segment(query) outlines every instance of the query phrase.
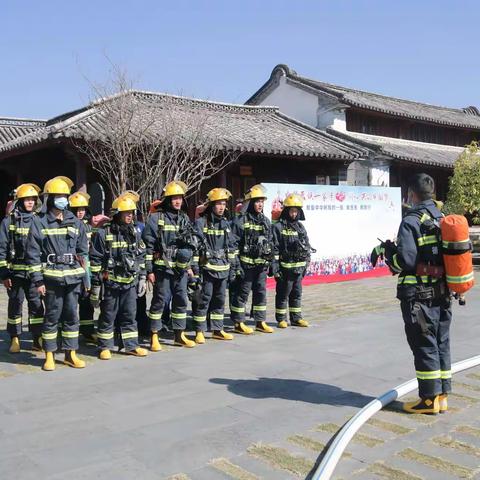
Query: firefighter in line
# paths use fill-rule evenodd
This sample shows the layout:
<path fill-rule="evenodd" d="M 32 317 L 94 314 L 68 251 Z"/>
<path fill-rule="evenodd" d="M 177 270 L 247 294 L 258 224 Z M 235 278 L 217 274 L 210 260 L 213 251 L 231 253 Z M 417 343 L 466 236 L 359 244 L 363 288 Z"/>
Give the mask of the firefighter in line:
<path fill-rule="evenodd" d="M 238 238 L 237 248 L 239 259 L 239 267 L 237 271 L 237 276 L 232 285 L 232 298 L 230 306 L 231 317 L 235 325 L 235 332 L 248 335 L 253 333 L 253 329 L 245 325 L 245 316 L 246 304 L 251 290 L 253 297 L 252 311 L 256 330 L 265 333 L 273 333 L 273 329 L 266 323 L 266 285 L 267 273 L 275 255 L 271 224 L 263 212 L 264 202 L 266 198 L 266 191 L 262 184 L 252 186 L 245 196 L 245 201 L 243 205 L 243 212 L 232 221 L 232 232 Z"/>
<path fill-rule="evenodd" d="M 80 332 L 87 341 L 96 342 L 96 338 L 94 320 L 94 309 L 89 298 L 89 289 L 85 288 L 80 294 L 79 305 L 79 312 Z M 84 225 L 88 241 L 90 247 L 92 240 L 92 227 L 91 223 L 92 217 L 89 207 L 90 195 L 82 191 L 78 191 L 69 196 L 69 208 Z M 87 273 L 88 280 L 91 285 L 91 272 L 89 267 Z"/>
<path fill-rule="evenodd" d="M 42 368 L 47 372 L 55 369 L 54 353 L 57 349 L 57 335 L 61 323 L 62 348 L 65 352 L 64 363 L 75 368 L 85 368 L 85 362 L 77 357 L 79 328 L 78 309 L 78 302 L 81 291 L 85 286 L 86 266 L 88 259 L 88 241 L 83 223 L 71 212 L 66 208 L 73 183 L 68 177 L 58 176 L 46 182 L 43 192 L 44 196 L 44 205 L 41 213 L 35 216 L 26 242 L 26 262 L 29 267 L 31 282 L 36 286 L 38 293 L 44 297 L 45 311 L 42 333 L 42 346 L 45 352 L 45 361 Z"/>
<path fill-rule="evenodd" d="M 407 340 L 413 354 L 419 389 L 419 400 L 405 403 L 402 408 L 407 412 L 415 414 L 433 414 L 446 412 L 448 407 L 447 397 L 451 389 L 450 326 L 452 320 L 451 297 L 444 274 L 441 240 L 439 222 L 443 215 L 434 203 L 433 198 L 435 188 L 433 179 L 428 174 L 415 174 L 409 184 L 409 204 L 413 206 L 407 211 L 401 223 L 397 238 L 397 245 L 389 242 L 385 252 L 386 261 L 393 273 L 398 273 L 397 297 L 400 301 Z"/>
<path fill-rule="evenodd" d="M 305 220 L 302 198 L 296 194 L 291 194 L 283 201 L 283 208 L 277 223 L 273 227 L 273 233 L 278 253 L 275 258 L 273 270 L 276 281 L 275 314 L 278 328 L 287 328 L 287 305 L 289 312 L 291 326 L 308 327 L 308 322 L 302 318 L 301 302 L 302 298 L 302 279 L 304 278 L 312 250 L 309 241 L 306 230 L 301 221 Z"/>
<path fill-rule="evenodd" d="M 151 338 L 150 347 L 153 352 L 162 350 L 158 334 L 162 327 L 162 316 L 166 302 L 171 298 L 171 321 L 174 332 L 174 345 L 192 348 L 196 344 L 185 335 L 187 315 L 188 296 L 187 291 L 188 279 L 195 277 L 192 268 L 193 257 L 196 252 L 196 247 L 194 243 L 193 227 L 187 215 L 184 211 L 187 186 L 181 181 L 172 181 L 164 187 L 161 201 L 156 207 L 156 212 L 150 214 L 142 235 L 147 249 L 146 261 L 148 282 L 153 285 L 153 295 L 148 315 L 151 322 Z"/>
<path fill-rule="evenodd" d="M 0 227 L 0 276 L 8 294 L 8 308 L 7 331 L 10 336 L 10 342 L 9 353 L 20 353 L 20 336 L 22 332 L 22 308 L 25 297 L 27 299 L 28 309 L 28 326 L 33 338 L 32 350 L 41 352 L 41 333 L 44 316 L 44 307 L 40 296 L 34 284 L 30 281 L 28 269 L 25 258 L 27 237 L 34 218 L 41 205 L 39 198 L 40 187 L 34 184 L 28 183 L 17 187 L 12 209 L 2 221 Z"/>
<path fill-rule="evenodd" d="M 212 338 L 220 340 L 233 340 L 233 335 L 224 331 L 224 310 L 227 285 L 230 273 L 231 263 L 235 261 L 235 245 L 229 222 L 226 217 L 227 202 L 232 195 L 226 188 L 214 188 L 208 192 L 206 206 L 195 223 L 195 229 L 202 240 L 198 260 L 200 282 L 201 288 L 199 300 L 192 305 L 194 322 L 196 331 L 195 341 L 198 345 L 205 343 L 204 331 L 206 331 L 207 315 L 209 315 L 213 332 Z"/>
<path fill-rule="evenodd" d="M 125 192 L 114 200 L 112 204 L 112 222 L 106 224 L 95 233 L 90 253 L 91 270 L 93 275 L 90 299 L 95 308 L 99 306 L 101 311 L 98 321 L 97 332 L 97 338 L 100 360 L 111 360 L 111 351 L 114 346 L 114 331 L 117 324 L 119 331 L 119 347 L 125 349 L 126 354 L 143 357 L 149 353 L 146 349 L 139 347 L 136 317 L 137 298 L 146 295 L 145 246 L 133 220 L 139 198 L 134 192 Z M 103 295 L 100 294 L 103 284 Z"/>

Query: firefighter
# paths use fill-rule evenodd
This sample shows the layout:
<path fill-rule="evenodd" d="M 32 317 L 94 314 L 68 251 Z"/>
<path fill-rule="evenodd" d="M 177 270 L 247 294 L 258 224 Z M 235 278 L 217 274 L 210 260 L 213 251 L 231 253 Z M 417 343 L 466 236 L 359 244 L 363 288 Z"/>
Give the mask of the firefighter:
<path fill-rule="evenodd" d="M 143 237 L 147 250 L 146 264 L 148 282 L 153 284 L 153 294 L 149 312 L 149 316 L 151 323 L 151 351 L 157 351 L 161 350 L 158 333 L 162 327 L 162 314 L 166 303 L 171 297 L 171 321 L 174 332 L 174 345 L 192 348 L 196 344 L 185 335 L 188 299 L 187 292 L 188 279 L 195 277 L 192 268 L 193 257 L 196 250 L 193 227 L 187 215 L 184 211 L 187 186 L 181 181 L 172 181 L 164 187 L 161 201 L 156 205 L 156 212 L 150 214 L 143 233 Z"/>
<path fill-rule="evenodd" d="M 232 221 L 232 231 L 238 240 L 239 267 L 237 271 L 237 276 L 231 289 L 232 293 L 232 298 L 230 306 L 231 312 L 231 317 L 234 322 L 236 332 L 247 335 L 253 333 L 253 329 L 245 325 L 245 314 L 246 304 L 251 290 L 253 294 L 253 302 L 252 309 L 257 331 L 265 333 L 273 333 L 273 329 L 266 324 L 266 286 L 267 272 L 274 257 L 274 247 L 271 223 L 263 213 L 264 202 L 266 198 L 265 188 L 261 184 L 253 186 L 246 194 L 242 213 Z"/>
<path fill-rule="evenodd" d="M 45 297 L 45 313 L 42 331 L 42 344 L 46 358 L 42 368 L 47 372 L 55 369 L 54 353 L 57 349 L 57 338 L 59 323 L 61 323 L 62 348 L 65 352 L 65 364 L 75 368 L 84 368 L 86 363 L 77 357 L 79 328 L 78 309 L 78 301 L 81 289 L 85 287 L 86 265 L 88 258 L 88 241 L 83 223 L 68 209 L 68 199 L 73 183 L 68 177 L 58 176 L 46 182 L 43 192 L 44 196 L 43 212 L 35 216 L 27 239 L 26 250 L 26 262 L 29 268 L 32 283 L 36 286 L 39 294 Z"/>
<path fill-rule="evenodd" d="M 43 304 L 35 286 L 30 280 L 28 273 L 28 268 L 25 258 L 25 248 L 27 237 L 35 215 L 41 204 L 39 198 L 40 187 L 34 184 L 28 183 L 17 187 L 15 197 L 11 209 L 0 225 L 0 276 L 8 294 L 8 308 L 7 331 L 10 336 L 11 340 L 9 349 L 10 353 L 20 353 L 19 339 L 22 332 L 22 308 L 25 296 L 28 304 L 28 326 L 33 338 L 33 351 L 41 351 L 41 332 L 44 314 Z"/>
<path fill-rule="evenodd" d="M 276 286 L 275 309 L 278 328 L 287 328 L 287 304 L 289 312 L 291 326 L 308 327 L 308 322 L 302 318 L 301 300 L 302 296 L 302 280 L 305 275 L 311 252 L 311 248 L 306 230 L 301 221 L 305 220 L 302 198 L 296 194 L 291 194 L 283 201 L 283 208 L 278 220 L 273 227 L 273 233 L 278 252 L 274 264 L 274 275 L 276 279 Z"/>
<path fill-rule="evenodd" d="M 198 263 L 201 286 L 198 302 L 193 303 L 192 308 L 196 332 L 195 343 L 200 344 L 206 343 L 204 333 L 206 329 L 207 315 L 209 315 L 213 332 L 212 338 L 220 340 L 233 340 L 233 335 L 224 331 L 224 310 L 227 284 L 232 263 L 235 259 L 235 246 L 229 222 L 225 216 L 227 203 L 231 196 L 230 192 L 224 188 L 214 188 L 208 192 L 206 206 L 195 223 L 195 228 L 202 241 Z"/>
<path fill-rule="evenodd" d="M 134 218 L 137 203 L 139 199 L 138 195 L 131 192 L 126 192 L 115 199 L 112 205 L 112 221 L 99 229 L 94 237 L 90 255 L 93 278 L 90 298 L 94 307 L 100 306 L 101 312 L 98 320 L 97 337 L 100 360 L 111 360 L 111 351 L 114 346 L 114 331 L 116 322 L 119 329 L 119 345 L 127 354 L 142 357 L 146 356 L 148 351 L 138 346 L 138 331 L 136 319 L 137 298 L 146 295 L 145 246 L 135 225 Z M 101 298 L 101 289 L 103 283 L 103 298 Z"/>
<path fill-rule="evenodd" d="M 91 224 L 92 216 L 89 207 L 90 194 L 81 191 L 78 191 L 69 196 L 69 208 L 84 225 L 89 245 L 91 245 L 92 237 L 92 228 Z M 94 309 L 88 296 L 89 292 L 86 287 L 80 294 L 79 307 L 79 314 L 80 332 L 87 341 L 96 342 L 95 328 L 94 323 Z M 90 285 L 91 283 L 91 273 L 89 267 L 87 270 L 87 278 Z"/>
<path fill-rule="evenodd" d="M 428 174 L 416 174 L 409 183 L 409 204 L 413 206 L 407 211 L 401 223 L 397 238 L 397 245 L 389 242 L 385 254 L 387 262 L 393 272 L 399 274 L 397 291 L 397 297 L 401 303 L 401 308 L 407 340 L 413 354 L 419 389 L 419 397 L 417 401 L 405 403 L 403 407 L 406 412 L 420 414 L 434 414 L 447 411 L 447 396 L 451 389 L 450 328 L 452 317 L 451 296 L 446 284 L 444 273 L 439 221 L 443 216 L 433 201 L 434 181 Z"/>

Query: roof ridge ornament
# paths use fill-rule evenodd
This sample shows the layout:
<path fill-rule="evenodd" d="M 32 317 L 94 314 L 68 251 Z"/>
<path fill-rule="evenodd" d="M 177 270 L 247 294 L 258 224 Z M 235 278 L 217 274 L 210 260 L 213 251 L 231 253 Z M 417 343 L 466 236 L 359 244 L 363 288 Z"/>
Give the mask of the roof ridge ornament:
<path fill-rule="evenodd" d="M 469 115 L 480 116 L 480 113 L 477 107 L 475 106 L 468 106 L 464 108 L 463 107 L 463 112 Z"/>

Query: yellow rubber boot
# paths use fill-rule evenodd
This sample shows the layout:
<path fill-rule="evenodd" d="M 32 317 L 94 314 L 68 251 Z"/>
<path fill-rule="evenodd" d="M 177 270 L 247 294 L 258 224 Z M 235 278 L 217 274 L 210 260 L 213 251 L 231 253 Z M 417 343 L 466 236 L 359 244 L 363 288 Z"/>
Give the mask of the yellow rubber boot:
<path fill-rule="evenodd" d="M 263 333 L 273 333 L 274 329 L 269 326 L 268 326 L 266 322 L 262 321 L 256 323 L 256 330 Z"/>
<path fill-rule="evenodd" d="M 277 327 L 281 329 L 284 329 L 288 327 L 288 324 L 286 320 L 283 320 L 279 322 L 278 323 Z"/>
<path fill-rule="evenodd" d="M 304 320 L 305 319 L 301 319 L 295 322 L 292 322 L 292 326 L 303 327 L 308 327 L 309 325 L 308 321 Z"/>
<path fill-rule="evenodd" d="M 436 397 L 423 399 L 422 398 L 416 401 L 404 403 L 403 406 L 403 411 L 414 414 L 438 414 L 440 410 L 439 403 L 439 398 L 437 395 Z"/>
<path fill-rule="evenodd" d="M 108 349 L 104 349 L 100 351 L 99 355 L 99 359 L 104 360 L 110 360 L 112 357 L 111 351 Z"/>
<path fill-rule="evenodd" d="M 153 352 L 157 352 L 162 350 L 162 347 L 159 340 L 158 334 L 157 332 L 153 332 L 151 336 L 151 341 L 150 350 Z"/>
<path fill-rule="evenodd" d="M 65 356 L 64 363 L 74 368 L 80 369 L 85 367 L 85 362 L 77 357 L 76 352 L 75 350 L 66 350 L 65 352 Z"/>
<path fill-rule="evenodd" d="M 201 331 L 197 331 L 196 334 L 195 339 L 195 343 L 198 344 L 205 344 L 206 340 L 205 339 L 204 333 Z"/>
<path fill-rule="evenodd" d="M 21 352 L 20 351 L 20 345 L 19 338 L 17 337 L 12 337 L 9 349 L 9 352 L 13 354 Z"/>
<path fill-rule="evenodd" d="M 233 340 L 234 336 L 233 335 L 222 330 L 218 330 L 220 331 L 214 331 L 212 337 L 212 338 L 220 340 Z"/>
<path fill-rule="evenodd" d="M 141 347 L 138 347 L 133 350 L 126 352 L 129 355 L 140 357 L 144 357 L 148 355 L 148 351 L 145 349 Z"/>
<path fill-rule="evenodd" d="M 45 361 L 42 367 L 43 371 L 54 371 L 56 367 L 55 361 L 54 354 L 53 352 L 45 352 Z"/>
<path fill-rule="evenodd" d="M 195 342 L 187 338 L 184 332 L 179 330 L 175 330 L 175 338 L 174 345 L 177 346 L 182 346 L 187 348 L 191 348 L 195 347 Z"/>
<path fill-rule="evenodd" d="M 448 409 L 448 396 L 447 394 L 443 394 L 438 397 L 439 399 L 439 413 L 446 413 Z"/>
<path fill-rule="evenodd" d="M 252 328 L 245 325 L 244 322 L 236 322 L 235 325 L 235 332 L 240 334 L 249 335 L 253 333 L 253 329 Z"/>

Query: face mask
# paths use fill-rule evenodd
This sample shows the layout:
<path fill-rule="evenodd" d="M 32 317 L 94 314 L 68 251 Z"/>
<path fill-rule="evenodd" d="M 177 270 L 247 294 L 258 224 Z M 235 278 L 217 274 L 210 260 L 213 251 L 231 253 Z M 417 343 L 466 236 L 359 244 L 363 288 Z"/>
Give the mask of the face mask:
<path fill-rule="evenodd" d="M 60 210 L 64 210 L 67 208 L 68 204 L 68 199 L 64 197 L 58 197 L 54 199 L 54 207 Z"/>

